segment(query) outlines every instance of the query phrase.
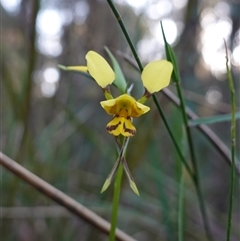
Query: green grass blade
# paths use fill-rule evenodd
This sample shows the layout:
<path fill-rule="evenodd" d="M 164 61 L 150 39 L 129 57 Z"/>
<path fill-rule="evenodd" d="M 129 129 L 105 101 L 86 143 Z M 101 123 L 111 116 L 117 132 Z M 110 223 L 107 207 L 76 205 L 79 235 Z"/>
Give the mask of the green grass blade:
<path fill-rule="evenodd" d="M 163 28 L 162 22 L 160 22 L 161 26 L 161 28 L 163 36 L 165 47 L 165 51 L 168 62 L 169 60 L 173 65 L 172 79 L 175 83 L 176 81 L 177 83 L 180 78 L 177 64 L 175 55 L 171 47 L 168 43 L 166 39 L 165 34 Z"/>

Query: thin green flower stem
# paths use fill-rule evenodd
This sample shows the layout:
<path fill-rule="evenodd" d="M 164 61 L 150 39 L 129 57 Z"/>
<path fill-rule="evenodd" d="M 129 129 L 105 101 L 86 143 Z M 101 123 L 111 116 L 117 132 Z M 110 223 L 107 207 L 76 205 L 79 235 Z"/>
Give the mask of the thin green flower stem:
<path fill-rule="evenodd" d="M 114 185 L 114 189 L 113 204 L 112 210 L 111 223 L 111 227 L 109 237 L 109 241 L 114 241 L 115 239 L 115 234 L 117 223 L 117 218 L 119 202 L 121 186 L 122 177 L 123 173 L 123 167 L 120 163 L 120 165 L 118 169 Z"/>
<path fill-rule="evenodd" d="M 236 135 L 236 117 L 235 113 L 236 109 L 235 98 L 235 90 L 231 72 L 228 65 L 228 54 L 225 40 L 224 42 L 226 51 L 226 63 L 227 75 L 229 86 L 231 98 L 231 116 L 232 114 L 231 122 L 231 157 L 232 161 L 231 168 L 231 182 L 230 186 L 229 203 L 228 220 L 226 241 L 230 241 L 231 228 L 232 218 L 233 201 L 234 193 L 235 172 L 235 159 Z"/>
<path fill-rule="evenodd" d="M 121 17 L 112 0 L 107 0 L 107 1 L 117 20 L 126 39 L 133 54 L 136 61 L 141 72 L 143 71 L 143 67 L 139 57 L 137 53 L 130 37 L 126 29 Z M 176 149 L 189 174 L 193 179 L 193 175 L 192 172 L 183 155 L 181 152 L 176 140 L 168 124 L 164 114 L 159 104 L 155 95 L 152 95 L 154 102 L 164 123 Z"/>
<path fill-rule="evenodd" d="M 113 202 L 111 220 L 111 225 L 109 237 L 109 241 L 114 241 L 115 239 L 115 233 L 117 225 L 117 220 L 120 195 L 122 178 L 123 174 L 123 166 L 121 163 L 118 168 L 118 169 L 114 184 L 114 189 Z M 128 145 L 129 139 L 130 138 L 124 138 L 121 142 L 120 138 L 116 137 L 117 146 L 118 158 L 122 159 L 124 156 Z M 122 148 L 119 148 L 119 146 L 122 142 Z"/>

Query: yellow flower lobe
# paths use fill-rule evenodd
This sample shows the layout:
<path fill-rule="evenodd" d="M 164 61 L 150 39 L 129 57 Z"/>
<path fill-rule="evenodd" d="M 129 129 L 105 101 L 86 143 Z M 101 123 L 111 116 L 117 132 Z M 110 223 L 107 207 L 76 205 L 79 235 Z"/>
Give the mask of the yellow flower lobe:
<path fill-rule="evenodd" d="M 111 134 L 117 136 L 121 134 L 124 136 L 133 136 L 136 132 L 136 130 L 132 123 L 131 117 L 132 118 L 138 117 L 141 115 L 149 111 L 151 109 L 150 108 L 136 101 L 134 98 L 127 94 L 123 94 L 116 98 L 100 102 L 101 105 L 109 115 L 113 115 L 114 117 L 107 125 L 107 131 Z"/>

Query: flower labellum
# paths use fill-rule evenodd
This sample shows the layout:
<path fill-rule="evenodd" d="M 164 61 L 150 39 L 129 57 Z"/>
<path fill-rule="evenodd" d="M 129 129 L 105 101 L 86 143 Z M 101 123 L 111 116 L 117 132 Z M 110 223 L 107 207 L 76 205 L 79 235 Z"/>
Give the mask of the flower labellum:
<path fill-rule="evenodd" d="M 115 136 L 122 135 L 128 137 L 132 136 L 136 133 L 136 129 L 133 125 L 132 122 L 132 118 L 136 118 L 149 111 L 150 109 L 149 107 L 142 104 L 136 101 L 134 98 L 127 94 L 123 94 L 116 98 L 100 102 L 101 105 L 109 115 L 113 115 L 114 116 L 112 120 L 108 123 L 106 128 L 109 133 Z"/>

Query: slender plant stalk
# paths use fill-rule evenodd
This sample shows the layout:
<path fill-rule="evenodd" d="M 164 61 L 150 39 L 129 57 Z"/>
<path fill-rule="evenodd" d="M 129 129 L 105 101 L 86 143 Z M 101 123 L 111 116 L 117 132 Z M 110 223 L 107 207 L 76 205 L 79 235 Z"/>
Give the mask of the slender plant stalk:
<path fill-rule="evenodd" d="M 227 75 L 229 86 L 231 98 L 231 116 L 232 114 L 231 123 L 231 157 L 232 161 L 231 168 L 231 182 L 230 186 L 229 203 L 228 220 L 226 241 L 230 241 L 231 228 L 232 218 L 233 201 L 234 193 L 235 170 L 235 152 L 236 140 L 235 142 L 236 134 L 236 117 L 235 112 L 236 108 L 235 99 L 235 92 L 234 85 L 232 77 L 231 72 L 228 65 L 228 54 L 227 49 L 226 42 L 224 41 L 226 52 L 226 63 Z"/>
<path fill-rule="evenodd" d="M 123 167 L 121 163 L 118 169 L 115 181 L 114 188 L 113 206 L 112 209 L 111 223 L 111 227 L 109 237 L 109 241 L 114 241 L 115 239 L 115 232 L 117 224 L 117 218 L 119 202 L 121 186 L 122 177 L 123 173 Z"/>
<path fill-rule="evenodd" d="M 132 52 L 140 70 L 142 73 L 143 67 L 139 57 L 137 53 L 130 37 L 127 31 L 120 15 L 113 2 L 111 1 L 113 0 L 107 0 L 108 3 L 116 18 L 127 41 Z M 184 164 L 190 176 L 193 178 L 193 174 L 186 160 L 181 152 L 176 140 L 167 121 L 163 111 L 159 104 L 155 95 L 152 95 L 154 102 L 163 121 L 169 134 L 178 153 L 181 160 Z"/>

